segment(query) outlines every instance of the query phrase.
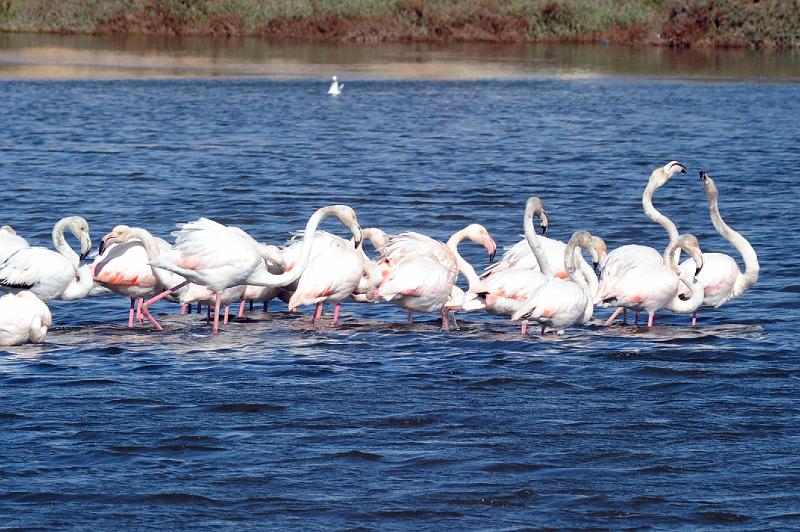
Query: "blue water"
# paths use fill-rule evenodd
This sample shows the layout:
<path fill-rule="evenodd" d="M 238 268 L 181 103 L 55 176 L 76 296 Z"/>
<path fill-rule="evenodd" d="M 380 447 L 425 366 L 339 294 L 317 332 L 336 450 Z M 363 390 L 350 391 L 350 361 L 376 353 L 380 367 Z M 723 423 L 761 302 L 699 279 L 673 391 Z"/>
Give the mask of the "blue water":
<path fill-rule="evenodd" d="M 0 356 L 0 508 L 3 527 L 212 529 L 248 526 L 399 529 L 562 527 L 714 527 L 732 524 L 751 530 L 800 527 L 800 431 L 798 341 L 798 198 L 800 194 L 800 84 L 702 83 L 677 80 L 604 77 L 584 80 L 554 79 L 463 82 L 351 81 L 340 99 L 325 96 L 325 82 L 257 80 L 4 81 L 0 85 L 0 218 L 36 244 L 49 246 L 49 230 L 59 217 L 80 214 L 89 221 L 95 243 L 116 224 L 139 225 L 165 237 L 177 223 L 203 216 L 239 225 L 261 240 L 280 244 L 319 206 L 340 201 L 356 208 L 362 225 L 423 232 L 443 239 L 468 223 L 483 222 L 501 246 L 518 241 L 524 200 L 533 193 L 544 198 L 553 236 L 565 240 L 576 229 L 589 229 L 613 247 L 634 241 L 664 247 L 667 237 L 641 213 L 640 194 L 651 170 L 675 158 L 690 168 L 657 193 L 655 203 L 708 251 L 736 252 L 713 231 L 697 170 L 704 168 L 717 180 L 723 217 L 753 243 L 763 266 L 759 283 L 741 299 L 701 315 L 698 330 L 688 328 L 688 316 L 660 314 L 653 330 L 599 326 L 609 311 L 599 309 L 592 323 L 556 338 L 521 337 L 507 321 L 481 314 L 459 314 L 460 330 L 443 334 L 434 315 L 408 326 L 400 308 L 346 303 L 341 327 L 309 328 L 309 315 L 290 315 L 279 301 L 215 336 L 197 315 L 179 316 L 174 306 L 157 306 L 167 330 L 126 329 L 128 300 L 114 296 L 51 305 L 56 325 L 44 345 L 10 348 Z M 487 263 L 484 249 L 464 243 L 464 256 L 480 267 Z"/>

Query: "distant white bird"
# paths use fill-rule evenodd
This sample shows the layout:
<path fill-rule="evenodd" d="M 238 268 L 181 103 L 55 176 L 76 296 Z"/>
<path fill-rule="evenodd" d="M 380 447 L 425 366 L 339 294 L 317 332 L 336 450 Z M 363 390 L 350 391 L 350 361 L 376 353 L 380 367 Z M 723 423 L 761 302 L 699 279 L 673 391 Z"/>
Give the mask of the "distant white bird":
<path fill-rule="evenodd" d="M 337 96 L 342 93 L 341 92 L 345 84 L 339 84 L 335 75 L 332 78 L 332 82 L 327 94 Z"/>
<path fill-rule="evenodd" d="M 0 345 L 4 346 L 13 345 L 18 345 L 29 342 L 38 343 L 43 342 L 48 328 L 52 323 L 52 317 L 47 305 L 43 302 L 30 291 L 21 291 L 15 294 L 8 294 L 0 298 Z"/>

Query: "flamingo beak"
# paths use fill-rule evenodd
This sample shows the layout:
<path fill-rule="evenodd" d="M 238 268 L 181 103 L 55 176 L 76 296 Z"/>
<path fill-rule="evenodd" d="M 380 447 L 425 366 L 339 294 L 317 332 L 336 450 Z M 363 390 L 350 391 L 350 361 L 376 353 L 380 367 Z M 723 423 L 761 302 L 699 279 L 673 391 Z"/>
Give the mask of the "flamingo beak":
<path fill-rule="evenodd" d="M 80 260 L 82 260 L 88 256 L 92 249 L 92 244 L 91 239 L 87 231 L 81 234 L 81 245 L 82 251 L 80 256 Z"/>
<path fill-rule="evenodd" d="M 540 229 L 542 233 L 542 235 L 545 235 L 548 229 L 549 225 L 549 218 L 545 211 L 543 210 L 542 210 L 540 218 Z"/>
<path fill-rule="evenodd" d="M 355 229 L 357 229 L 353 232 L 354 236 L 354 248 L 357 249 L 362 245 L 363 241 L 363 234 L 361 230 L 360 226 L 356 225 Z"/>
<path fill-rule="evenodd" d="M 489 255 L 489 261 L 491 265 L 495 257 L 497 247 L 495 241 L 491 237 L 487 235 L 487 236 L 483 243 Z"/>
<path fill-rule="evenodd" d="M 102 255 L 109 245 L 116 242 L 113 233 L 108 233 L 101 239 L 98 252 L 98 255 Z"/>
<path fill-rule="evenodd" d="M 680 173 L 682 173 L 686 174 L 687 172 L 686 168 L 682 165 L 680 165 Z"/>
<path fill-rule="evenodd" d="M 708 174 L 704 171 L 706 170 L 700 170 L 699 175 L 699 177 L 701 181 L 705 181 L 708 177 Z"/>
<path fill-rule="evenodd" d="M 594 261 L 593 263 L 593 267 L 595 274 L 599 275 L 600 274 L 599 267 L 599 262 Z"/>

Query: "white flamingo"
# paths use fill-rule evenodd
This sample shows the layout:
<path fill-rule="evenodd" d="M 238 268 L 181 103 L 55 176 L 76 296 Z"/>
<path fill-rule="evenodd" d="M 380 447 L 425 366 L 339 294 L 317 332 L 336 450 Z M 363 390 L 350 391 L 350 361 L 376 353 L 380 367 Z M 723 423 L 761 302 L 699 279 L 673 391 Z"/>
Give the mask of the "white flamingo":
<path fill-rule="evenodd" d="M 282 288 L 260 286 L 248 285 L 245 290 L 243 303 L 245 300 L 249 301 L 251 311 L 253 311 L 253 302 L 263 302 L 263 312 L 268 312 L 268 305 L 271 300 L 277 297 L 281 294 Z M 280 249 L 274 245 L 261 244 L 261 253 L 267 269 L 271 274 L 279 274 L 286 271 L 286 264 Z M 240 315 L 242 309 L 240 307 Z"/>
<path fill-rule="evenodd" d="M 635 244 L 628 244 L 619 247 L 610 252 L 600 264 L 600 281 L 597 293 L 606 293 L 614 290 L 614 285 L 621 277 L 628 268 L 639 265 L 648 264 L 660 264 L 662 260 L 661 254 L 653 247 Z M 654 207 L 652 200 L 654 192 L 665 185 L 675 173 L 686 173 L 685 167 L 676 161 L 671 161 L 662 167 L 655 169 L 651 174 L 642 196 L 642 204 L 644 212 L 649 219 L 663 227 L 667 233 L 670 242 L 676 240 L 679 235 L 677 228 L 673 222 Z M 608 319 L 605 325 L 610 325 L 625 308 L 619 306 Z"/>
<path fill-rule="evenodd" d="M 340 95 L 343 88 L 345 84 L 339 84 L 335 75 L 332 78 L 332 82 L 329 88 L 328 93 L 330 95 L 336 96 Z"/>
<path fill-rule="evenodd" d="M 15 294 L 6 294 L 0 298 L 0 346 L 18 345 L 29 342 L 38 343 L 43 342 L 48 329 L 52 324 L 52 317 L 49 309 L 46 304 L 30 291 L 20 291 Z"/>
<path fill-rule="evenodd" d="M 363 244 L 358 250 L 360 255 L 363 268 L 362 277 L 357 287 L 351 297 L 355 302 L 366 303 L 374 303 L 377 301 L 369 299 L 368 295 L 373 290 L 377 288 L 389 272 L 388 266 L 370 258 L 364 250 Z M 383 230 L 373 227 L 362 229 L 364 241 L 369 241 L 378 253 L 389 242 L 390 238 Z"/>
<path fill-rule="evenodd" d="M 735 247 L 742 257 L 746 271 L 741 271 L 735 259 L 727 254 L 719 253 L 703 253 L 703 269 L 697 276 L 697 281 L 702 287 L 704 297 L 702 301 L 703 306 L 716 308 L 733 299 L 737 298 L 755 284 L 758 279 L 760 268 L 757 255 L 750 243 L 739 233 L 728 226 L 721 217 L 718 204 L 718 190 L 714 181 L 706 172 L 700 171 L 700 178 L 703 182 L 705 191 L 709 201 L 710 216 L 713 224 L 718 233 Z M 697 269 L 691 257 L 679 265 L 682 271 L 691 272 Z M 697 312 L 695 307 L 692 314 L 692 326 L 696 326 Z"/>
<path fill-rule="evenodd" d="M 414 312 L 441 312 L 444 330 L 449 332 L 449 324 L 447 304 L 452 292 L 459 270 L 470 276 L 471 289 L 478 280 L 473 268 L 458 254 L 457 245 L 466 238 L 485 247 L 492 259 L 496 250 L 496 244 L 484 227 L 478 224 L 472 224 L 452 235 L 446 244 L 419 233 L 403 233 L 394 237 L 382 248 L 380 261 L 388 266 L 390 272 L 377 289 L 372 291 L 371 297 L 389 301 L 407 310 L 411 322 Z"/>
<path fill-rule="evenodd" d="M 23 237 L 19 236 L 11 226 L 7 225 L 3 225 L 0 229 L 0 264 L 2 264 L 7 258 L 18 250 L 30 247 L 27 241 Z"/>
<path fill-rule="evenodd" d="M 581 272 L 576 255 L 576 249 L 581 248 L 591 253 L 595 263 L 601 250 L 597 248 L 598 242 L 586 231 L 576 231 L 567 244 L 564 254 L 564 261 L 567 267 L 568 279 L 553 277 L 537 290 L 532 297 L 522 304 L 512 317 L 512 321 L 528 319 L 538 322 L 541 326 L 541 335 L 545 333 L 547 327 L 554 329 L 560 334 L 569 326 L 584 323 L 591 319 L 594 305 L 593 301 L 594 295 L 591 290 L 586 276 Z"/>
<path fill-rule="evenodd" d="M 205 286 L 215 293 L 214 334 L 218 334 L 219 310 L 223 291 L 234 286 L 255 285 L 273 287 L 285 286 L 298 279 L 304 270 L 310 255 L 316 229 L 322 219 L 328 216 L 336 216 L 355 236 L 356 244 L 360 246 L 361 236 L 355 211 L 346 205 L 334 205 L 319 209 L 309 219 L 304 232 L 302 253 L 299 263 L 292 269 L 281 274 L 272 274 L 268 271 L 258 247 L 258 242 L 240 228 L 226 226 L 205 218 L 178 226 L 179 230 L 174 233 L 176 244 L 171 250 L 151 260 L 150 265 L 174 272 L 184 277 L 189 282 Z M 153 302 L 173 292 L 172 288 L 155 297 Z M 147 316 L 147 301 L 141 308 Z"/>
<path fill-rule="evenodd" d="M 55 224 L 52 233 L 52 240 L 56 251 L 41 247 L 32 247 L 20 249 L 11 255 L 4 263 L 0 264 L 0 287 L 7 291 L 14 292 L 29 290 L 45 303 L 55 299 L 66 300 L 73 300 L 86 297 L 94 286 L 93 276 L 89 265 L 80 266 L 80 260 L 89 254 L 92 248 L 88 224 L 85 219 L 77 216 L 63 218 Z M 65 238 L 65 230 L 70 230 L 81 242 L 81 256 L 71 249 Z"/>
<path fill-rule="evenodd" d="M 648 327 L 652 327 L 655 312 L 662 309 L 671 308 L 677 312 L 684 311 L 684 305 L 699 304 L 692 296 L 702 289 L 693 279 L 701 272 L 704 262 L 704 257 L 695 236 L 687 234 L 672 240 L 666 249 L 660 263 L 646 263 L 628 268 L 607 292 L 600 294 L 604 302 L 611 303 L 617 306 L 631 309 L 637 312 L 644 310 L 648 313 Z M 679 249 L 686 251 L 693 259 L 697 269 L 690 272 L 679 270 L 675 258 Z M 690 289 L 691 294 L 688 298 L 681 294 L 681 283 Z"/>

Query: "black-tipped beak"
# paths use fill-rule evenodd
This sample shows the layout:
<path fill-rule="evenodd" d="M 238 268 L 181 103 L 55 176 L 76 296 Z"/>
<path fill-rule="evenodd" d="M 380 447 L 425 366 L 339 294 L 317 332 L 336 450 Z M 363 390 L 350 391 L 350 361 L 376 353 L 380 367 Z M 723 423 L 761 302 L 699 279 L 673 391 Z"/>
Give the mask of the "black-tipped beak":
<path fill-rule="evenodd" d="M 704 170 L 702 170 L 699 172 L 699 176 L 700 180 L 704 181 L 707 179 L 708 175 Z"/>
<path fill-rule="evenodd" d="M 496 253 L 496 251 L 494 251 L 489 254 L 489 262 L 490 264 L 493 263 Z"/>
<path fill-rule="evenodd" d="M 681 294 L 678 296 L 681 301 L 688 301 L 690 298 L 690 296 L 685 294 Z"/>
<path fill-rule="evenodd" d="M 355 249 L 357 249 L 361 246 L 363 242 L 363 238 L 359 238 L 361 239 L 357 239 L 354 241 L 354 245 Z"/>
<path fill-rule="evenodd" d="M 593 267 L 595 274 L 599 275 L 600 274 L 599 267 L 599 262 L 593 262 Z"/>
<path fill-rule="evenodd" d="M 98 252 L 99 255 L 102 255 L 104 251 L 106 246 L 106 241 L 104 237 L 103 239 L 101 239 Z"/>
<path fill-rule="evenodd" d="M 695 276 L 699 275 L 702 269 L 702 265 L 701 267 L 696 267 L 695 274 Z"/>
<path fill-rule="evenodd" d="M 681 165 L 681 168 L 680 173 L 682 173 L 686 174 L 687 172 L 686 168 Z"/>
<path fill-rule="evenodd" d="M 86 258 L 91 252 L 91 248 L 89 249 L 81 255 L 80 256 L 80 260 L 82 260 Z"/>
<path fill-rule="evenodd" d="M 542 235 L 545 235 L 549 226 L 547 225 L 541 225 L 540 227 Z"/>

